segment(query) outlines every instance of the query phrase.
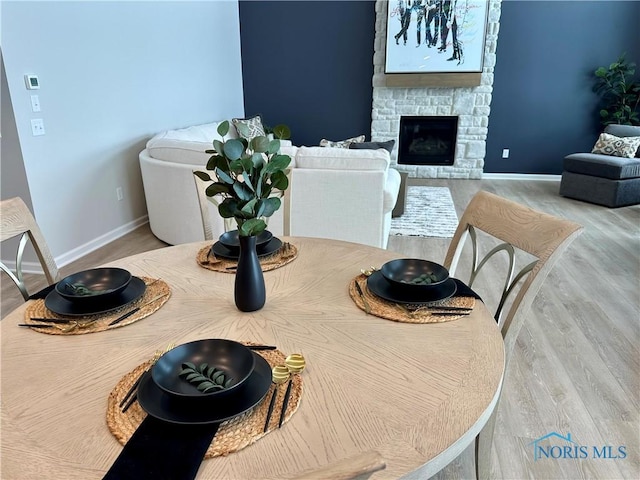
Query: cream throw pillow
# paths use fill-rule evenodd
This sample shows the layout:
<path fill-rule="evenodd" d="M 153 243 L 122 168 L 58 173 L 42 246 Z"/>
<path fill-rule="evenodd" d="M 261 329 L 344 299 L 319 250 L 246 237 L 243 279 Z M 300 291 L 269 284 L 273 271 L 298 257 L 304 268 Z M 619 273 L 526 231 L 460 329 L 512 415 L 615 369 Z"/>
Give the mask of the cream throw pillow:
<path fill-rule="evenodd" d="M 640 146 L 640 136 L 634 137 L 619 137 L 605 133 L 601 133 L 591 153 L 630 158 L 634 158 Z"/>
<path fill-rule="evenodd" d="M 320 142 L 320 147 L 324 147 L 343 148 L 348 149 L 351 143 L 360 143 L 365 141 L 365 135 L 359 135 L 361 136 L 349 138 L 342 141 L 331 141 L 323 138 Z"/>

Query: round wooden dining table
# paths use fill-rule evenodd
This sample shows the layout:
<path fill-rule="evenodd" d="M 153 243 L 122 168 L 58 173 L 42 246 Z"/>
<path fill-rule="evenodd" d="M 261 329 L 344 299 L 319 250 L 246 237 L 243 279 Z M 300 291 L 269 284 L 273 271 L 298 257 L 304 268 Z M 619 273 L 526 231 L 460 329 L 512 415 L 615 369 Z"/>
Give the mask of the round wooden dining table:
<path fill-rule="evenodd" d="M 234 274 L 205 270 L 196 261 L 196 255 L 207 243 L 183 244 L 134 255 L 108 264 L 128 269 L 134 275 L 163 279 L 171 288 L 170 300 L 150 316 L 121 328 L 79 335 L 50 335 L 21 327 L 29 301 L 1 321 L 1 378 L 2 444 L 1 479 L 45 478 L 83 479 L 102 478 L 124 448 L 110 432 L 105 419 L 108 395 L 120 379 L 155 352 L 172 343 L 177 345 L 199 339 L 220 338 L 277 346 L 282 353 L 303 353 L 307 366 L 302 374 L 304 390 L 297 410 L 287 423 L 249 446 L 227 456 L 204 459 L 196 477 L 204 479 L 234 479 L 291 478 L 298 473 L 374 449 L 385 459 L 387 467 L 372 478 L 427 478 L 442 469 L 472 442 L 496 406 L 504 371 L 504 342 L 493 318 L 482 302 L 477 300 L 471 314 L 449 322 L 424 324 L 400 323 L 368 314 L 357 306 L 349 293 L 349 282 L 364 269 L 402 256 L 390 251 L 342 241 L 296 237 L 282 237 L 297 248 L 297 257 L 285 266 L 265 272 L 266 305 L 252 313 L 239 312 L 234 303 Z"/>

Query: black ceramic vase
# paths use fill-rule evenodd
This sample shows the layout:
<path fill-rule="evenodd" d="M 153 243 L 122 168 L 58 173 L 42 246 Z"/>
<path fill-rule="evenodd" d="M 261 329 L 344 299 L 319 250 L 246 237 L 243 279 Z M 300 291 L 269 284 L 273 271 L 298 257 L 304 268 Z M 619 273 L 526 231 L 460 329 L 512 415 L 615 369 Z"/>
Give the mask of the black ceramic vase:
<path fill-rule="evenodd" d="M 264 278 L 260 263 L 257 255 L 256 246 L 256 236 L 239 236 L 240 247 L 240 251 L 235 281 L 235 302 L 237 307 L 240 311 L 249 312 L 259 310 L 264 306 L 266 297 Z"/>

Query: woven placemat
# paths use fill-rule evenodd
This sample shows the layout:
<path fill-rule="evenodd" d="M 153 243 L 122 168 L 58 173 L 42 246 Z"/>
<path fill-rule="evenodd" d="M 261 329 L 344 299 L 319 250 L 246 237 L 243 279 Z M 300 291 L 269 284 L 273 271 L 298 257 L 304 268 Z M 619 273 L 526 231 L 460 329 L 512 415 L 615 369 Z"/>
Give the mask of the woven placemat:
<path fill-rule="evenodd" d="M 274 407 L 267 432 L 263 432 L 268 408 L 273 390 L 276 386 L 273 383 L 262 401 L 252 409 L 232 419 L 222 423 L 206 453 L 205 458 L 227 455 L 247 447 L 264 436 L 272 430 L 277 429 L 286 388 L 285 384 L 279 386 Z M 123 446 L 127 442 L 147 415 L 136 401 L 126 412 L 122 413 L 119 405 L 122 399 L 142 373 L 154 363 L 151 359 L 134 369 L 123 377 L 109 394 L 107 410 L 107 424 L 111 432 Z M 294 375 L 289 402 L 283 423 L 287 422 L 297 410 L 301 400 L 303 389 L 303 383 L 301 375 Z M 284 363 L 285 355 L 279 350 L 256 351 L 268 362 L 271 367 Z M 252 342 L 245 342 L 248 346 Z"/>
<path fill-rule="evenodd" d="M 138 277 L 146 283 L 145 293 L 137 300 L 105 314 L 81 316 L 66 316 L 55 313 L 46 308 L 44 299 L 30 301 L 25 311 L 24 322 L 28 324 L 42 324 L 42 321 L 35 321 L 31 318 L 65 319 L 69 321 L 69 324 L 51 323 L 52 327 L 46 328 L 31 327 L 30 330 L 53 335 L 75 335 L 93 333 L 118 328 L 134 323 L 147 317 L 163 306 L 170 299 L 171 292 L 168 284 L 162 280 L 142 276 Z M 141 309 L 115 325 L 108 325 L 115 319 L 137 307 L 141 307 Z"/>
<path fill-rule="evenodd" d="M 226 273 L 231 273 L 235 274 L 238 262 L 237 260 L 218 258 L 211 251 L 211 246 L 207 246 L 198 251 L 197 258 L 197 262 L 200 266 L 209 270 Z M 281 267 L 293 261 L 298 256 L 298 251 L 296 247 L 288 242 L 284 242 L 281 248 L 271 255 L 259 257 L 259 259 L 263 272 L 273 270 Z"/>
<path fill-rule="evenodd" d="M 366 276 L 362 274 L 352 279 L 349 286 L 349 293 L 352 299 L 361 310 L 366 311 L 365 305 L 356 288 L 356 282 L 358 282 L 370 308 L 370 314 L 386 319 L 404 323 L 417 323 L 421 324 L 430 323 L 442 323 L 458 319 L 467 316 L 464 314 L 455 315 L 448 311 L 446 315 L 439 315 L 436 307 L 459 307 L 473 309 L 476 299 L 472 297 L 453 297 L 437 302 L 429 303 L 428 308 L 415 308 L 404 305 L 391 302 L 383 299 L 370 292 L 367 286 Z"/>

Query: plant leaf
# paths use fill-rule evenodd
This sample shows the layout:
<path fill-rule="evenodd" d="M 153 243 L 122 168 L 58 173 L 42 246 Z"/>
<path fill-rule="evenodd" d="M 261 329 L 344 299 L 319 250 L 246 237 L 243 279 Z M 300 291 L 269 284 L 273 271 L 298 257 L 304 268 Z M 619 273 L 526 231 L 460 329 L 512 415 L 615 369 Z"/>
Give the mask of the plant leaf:
<path fill-rule="evenodd" d="M 241 158 L 243 152 L 244 152 L 245 148 L 243 144 L 240 140 L 236 139 L 231 139 L 224 143 L 224 155 L 230 160 L 235 160 Z"/>
<path fill-rule="evenodd" d="M 232 172 L 237 175 L 238 175 L 242 174 L 243 170 L 243 168 L 242 159 L 237 159 L 231 162 L 230 162 L 229 166 L 230 172 Z"/>
<path fill-rule="evenodd" d="M 216 139 L 213 141 L 213 145 L 215 149 L 215 150 L 219 155 L 223 155 L 224 153 L 224 143 L 221 141 Z"/>
<path fill-rule="evenodd" d="M 205 181 L 210 181 L 212 180 L 209 174 L 205 172 L 199 171 L 195 171 L 194 174 L 196 176 L 202 180 Z"/>
<path fill-rule="evenodd" d="M 217 130 L 218 134 L 222 137 L 226 136 L 229 130 L 229 123 L 226 119 L 218 125 Z"/>
<path fill-rule="evenodd" d="M 219 168 L 216 168 L 215 172 L 219 179 L 223 182 L 227 184 L 232 185 L 234 184 L 234 181 L 232 177 L 228 174 Z"/>
<path fill-rule="evenodd" d="M 265 164 L 266 163 L 262 154 L 260 153 L 254 153 L 251 157 L 252 163 L 254 168 L 259 169 L 257 168 L 262 168 Z"/>
<path fill-rule="evenodd" d="M 241 137 L 245 138 L 249 137 L 251 133 L 248 126 L 243 123 L 239 123 L 236 125 L 236 129 L 238 133 Z"/>
<path fill-rule="evenodd" d="M 271 184 L 273 188 L 283 191 L 288 188 L 289 182 L 286 174 L 282 171 L 277 171 L 272 175 L 271 180 Z"/>
<path fill-rule="evenodd" d="M 238 211 L 238 203 L 236 199 L 232 198 L 225 198 L 218 207 L 218 211 L 220 215 L 224 218 L 231 218 L 235 216 Z"/>
<path fill-rule="evenodd" d="M 291 158 L 287 155 L 274 155 L 267 164 L 265 168 L 267 173 L 274 173 L 279 170 L 283 170 L 287 168 L 291 162 Z"/>
<path fill-rule="evenodd" d="M 233 190 L 237 196 L 241 200 L 248 201 L 253 198 L 253 194 L 244 182 L 234 182 L 233 185 Z"/>
<path fill-rule="evenodd" d="M 270 217 L 274 212 L 280 208 L 281 202 L 280 198 L 276 197 L 271 197 L 264 200 L 263 203 L 265 207 L 263 214 L 264 217 Z"/>
<path fill-rule="evenodd" d="M 275 139 L 271 141 L 270 140 L 268 151 L 269 154 L 276 154 L 280 149 L 280 141 L 279 139 Z"/>
<path fill-rule="evenodd" d="M 245 213 L 245 214 L 249 215 L 248 219 L 249 218 L 254 215 L 254 208 L 257 202 L 257 198 L 253 198 L 248 202 L 241 208 L 241 212 Z"/>
<path fill-rule="evenodd" d="M 209 158 L 206 167 L 207 170 L 214 170 L 218 167 L 222 168 L 226 167 L 226 162 L 222 156 L 218 155 L 214 155 Z"/>
<path fill-rule="evenodd" d="M 289 139 L 291 135 L 291 131 L 287 125 L 280 124 L 273 127 L 273 133 L 276 138 L 281 139 Z"/>
<path fill-rule="evenodd" d="M 256 152 L 260 153 L 268 151 L 270 143 L 267 137 L 263 136 L 257 136 L 252 139 L 250 143 L 252 149 Z"/>
<path fill-rule="evenodd" d="M 213 382 L 209 381 L 205 381 L 201 383 L 196 387 L 199 391 L 203 391 L 206 389 L 215 385 Z"/>
<path fill-rule="evenodd" d="M 252 157 L 246 157 L 241 160 L 241 162 L 244 172 L 250 173 L 254 166 L 253 162 Z"/>
<path fill-rule="evenodd" d="M 219 194 L 224 193 L 229 193 L 229 186 L 222 183 L 217 182 L 210 185 L 205 189 L 205 193 L 208 197 L 212 197 Z"/>
<path fill-rule="evenodd" d="M 256 218 L 252 218 L 245 221 L 239 229 L 239 234 L 243 236 L 253 236 L 258 235 L 263 232 L 266 228 L 266 223 L 262 219 Z"/>

